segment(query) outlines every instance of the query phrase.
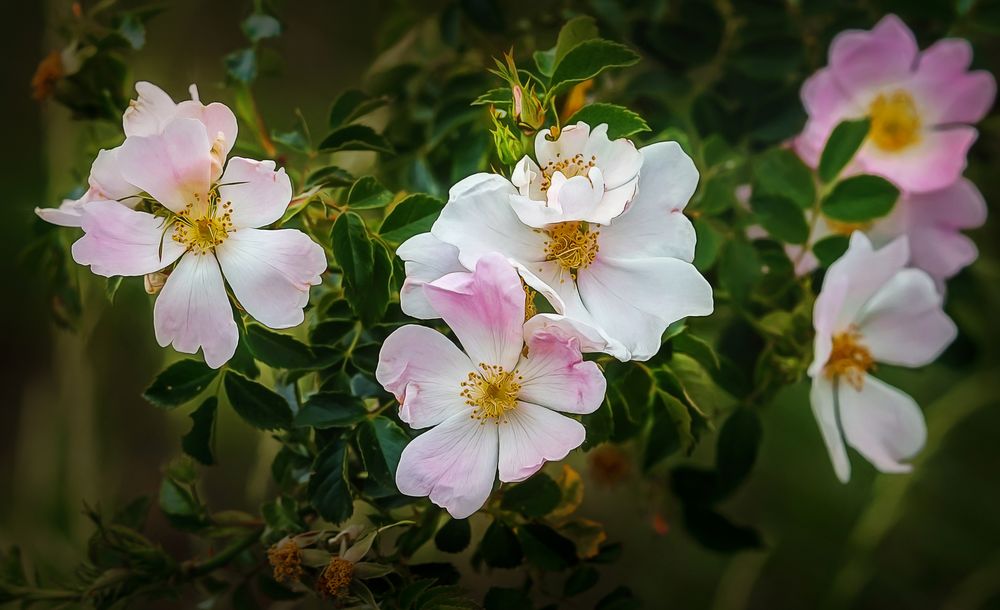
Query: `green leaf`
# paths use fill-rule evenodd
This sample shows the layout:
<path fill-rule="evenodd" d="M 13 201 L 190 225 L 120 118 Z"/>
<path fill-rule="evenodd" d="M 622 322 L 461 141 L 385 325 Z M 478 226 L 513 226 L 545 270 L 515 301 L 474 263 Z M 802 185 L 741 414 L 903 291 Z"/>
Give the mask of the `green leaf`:
<path fill-rule="evenodd" d="M 261 13 L 253 13 L 242 22 L 242 29 L 244 33 L 251 42 L 256 42 L 268 38 L 276 37 L 280 35 L 282 30 L 280 22 L 272 16 Z"/>
<path fill-rule="evenodd" d="M 337 392 L 319 392 L 308 398 L 294 419 L 293 427 L 311 427 L 321 429 L 351 426 L 365 419 L 368 415 L 368 411 L 362 399 L 345 393 Z"/>
<path fill-rule="evenodd" d="M 471 104 L 472 106 L 485 105 L 508 105 L 512 104 L 513 100 L 511 89 L 507 87 L 501 87 L 492 89 L 476 98 Z"/>
<path fill-rule="evenodd" d="M 543 51 L 537 50 L 533 52 L 532 56 L 539 73 L 547 77 L 551 77 L 555 66 L 555 48 Z"/>
<path fill-rule="evenodd" d="M 107 278 L 106 289 L 106 295 L 110 303 L 114 304 L 117 293 L 120 288 L 123 278 L 122 276 L 115 276 Z"/>
<path fill-rule="evenodd" d="M 353 500 L 347 478 L 347 445 L 342 439 L 337 439 L 324 447 L 317 456 L 314 462 L 308 486 L 308 492 L 311 503 L 323 518 L 334 524 L 346 521 L 353 513 Z"/>
<path fill-rule="evenodd" d="M 345 91 L 338 96 L 331 107 L 328 124 L 331 129 L 336 129 L 374 111 L 388 102 L 388 98 L 382 96 L 374 97 L 362 91 L 355 89 Z"/>
<path fill-rule="evenodd" d="M 870 175 L 858 175 L 846 179 L 836 184 L 833 189 L 823 200 L 821 205 L 822 213 L 830 219 L 847 223 L 864 223 L 887 215 L 892 209 L 899 195 L 899 190 L 892 184 L 883 178 Z"/>
<path fill-rule="evenodd" d="M 435 536 L 435 544 L 439 550 L 449 553 L 459 553 L 466 549 L 470 543 L 471 537 L 471 529 L 468 519 L 449 519 L 443 527 L 439 529 Z"/>
<path fill-rule="evenodd" d="M 361 423 L 358 430 L 358 444 L 365 468 L 371 477 L 384 488 L 395 491 L 395 474 L 403 448 L 408 444 L 409 438 L 403 429 L 391 420 L 383 416 L 379 416 Z"/>
<path fill-rule="evenodd" d="M 749 408 L 739 408 L 730 415 L 720 430 L 716 446 L 716 470 L 723 489 L 730 491 L 737 487 L 751 471 L 755 462 L 762 435 L 762 427 L 757 413 Z"/>
<path fill-rule="evenodd" d="M 583 107 L 564 123 L 568 125 L 582 121 L 593 127 L 604 123 L 608 124 L 607 136 L 611 139 L 625 138 L 641 132 L 651 131 L 648 125 L 641 116 L 624 107 L 606 103 L 595 103 Z"/>
<path fill-rule="evenodd" d="M 754 193 L 751 200 L 751 205 L 756 217 L 765 230 L 774 238 L 780 241 L 793 244 L 801 244 L 807 241 L 809 234 L 809 226 L 804 216 L 803 209 L 790 199 L 780 195 L 762 194 Z"/>
<path fill-rule="evenodd" d="M 325 137 L 319 146 L 319 150 L 323 152 L 354 151 L 370 151 L 386 153 L 393 153 L 394 149 L 391 143 L 383 136 L 367 125 L 353 124 L 335 129 Z"/>
<path fill-rule="evenodd" d="M 284 398 L 259 383 L 250 380 L 238 374 L 230 372 L 224 378 L 226 393 L 232 406 L 238 415 L 254 427 L 265 430 L 286 429 L 290 427 L 292 420 L 292 411 Z"/>
<path fill-rule="evenodd" d="M 146 39 L 146 31 L 145 26 L 140 18 L 133 14 L 127 14 L 122 17 L 117 29 L 118 33 L 123 37 L 134 50 L 139 50 L 145 45 Z"/>
<path fill-rule="evenodd" d="M 249 324 L 247 328 L 246 338 L 249 350 L 256 359 L 274 368 L 289 369 L 311 369 L 316 361 L 315 355 L 308 346 L 289 335 L 274 332 L 258 324 Z"/>
<path fill-rule="evenodd" d="M 189 486 L 181 483 L 169 477 L 165 477 L 161 484 L 159 495 L 159 506 L 162 511 L 176 527 L 189 530 L 196 529 L 204 523 L 204 510 L 197 500 Z"/>
<path fill-rule="evenodd" d="M 528 523 L 517 528 L 517 535 L 526 559 L 531 563 L 544 570 L 555 571 L 563 570 L 576 562 L 576 547 L 572 541 L 564 537 L 548 526 L 538 523 Z"/>
<path fill-rule="evenodd" d="M 486 565 L 495 568 L 513 568 L 519 566 L 523 558 L 523 553 L 518 538 L 510 527 L 498 520 L 494 520 L 484 534 L 479 546 L 479 551 Z"/>
<path fill-rule="evenodd" d="M 215 463 L 213 452 L 215 423 L 218 403 L 217 397 L 208 397 L 195 411 L 190 414 L 192 421 L 192 426 L 188 433 L 182 437 L 182 448 L 185 453 L 205 465 L 211 465 Z"/>
<path fill-rule="evenodd" d="M 812 172 L 793 151 L 785 149 L 770 149 L 759 157 L 754 166 L 754 194 L 783 196 L 788 198 L 801 208 L 806 209 L 812 206 L 817 196 Z"/>
<path fill-rule="evenodd" d="M 832 182 L 849 163 L 864 142 L 869 132 L 870 124 L 869 118 L 854 120 L 843 121 L 835 127 L 825 145 L 819 162 L 818 173 L 821 180 L 826 183 Z"/>
<path fill-rule="evenodd" d="M 718 269 L 720 285 L 729 291 L 734 301 L 744 305 L 748 302 L 751 292 L 760 280 L 762 276 L 761 265 L 755 249 L 749 243 L 739 240 L 730 240 L 723 249 Z"/>
<path fill-rule="evenodd" d="M 558 485 L 546 473 L 537 473 L 526 481 L 517 484 L 505 490 L 501 503 L 501 509 L 518 512 L 529 518 L 541 518 L 556 508 L 561 499 L 561 491 Z"/>
<path fill-rule="evenodd" d="M 558 66 L 567 55 L 585 41 L 598 38 L 599 34 L 595 19 L 589 16 L 583 15 L 569 20 L 560 30 L 554 52 L 554 67 Z"/>
<path fill-rule="evenodd" d="M 352 174 L 346 170 L 337 166 L 328 166 L 316 170 L 309 174 L 306 180 L 305 186 L 309 188 L 317 186 L 333 187 L 351 186 L 355 181 Z"/>
<path fill-rule="evenodd" d="M 566 54 L 555 68 L 552 76 L 549 90 L 547 96 L 555 95 L 575 84 L 592 78 L 610 68 L 631 66 L 639 61 L 640 56 L 626 46 L 613 42 L 601 39 L 592 39 L 581 42 Z"/>
<path fill-rule="evenodd" d="M 483 605 L 484 610 L 533 610 L 534 606 L 530 598 L 526 592 L 520 589 L 507 587 L 494 587 L 489 588 L 484 598 Z"/>
<path fill-rule="evenodd" d="M 332 244 L 334 253 L 343 272 L 344 291 L 351 308 L 364 324 L 370 325 L 382 317 L 388 305 L 392 267 L 392 263 L 388 253 L 382 245 L 370 239 L 363 221 L 360 216 L 352 212 L 340 214 L 332 229 Z"/>
<path fill-rule="evenodd" d="M 676 398 L 665 392 L 657 392 L 657 398 L 652 408 L 652 421 L 647 434 L 642 464 L 643 470 L 647 472 L 662 461 L 675 453 L 683 447 L 690 446 L 693 440 L 690 432 L 691 416 L 688 408 Z"/>
<path fill-rule="evenodd" d="M 254 48 L 246 48 L 229 54 L 224 57 L 224 64 L 226 68 L 227 76 L 237 82 L 245 84 L 249 84 L 253 82 L 257 75 L 257 58 Z"/>
<path fill-rule="evenodd" d="M 849 245 L 849 237 L 841 235 L 832 235 L 817 241 L 813 246 L 813 252 L 823 267 L 828 267 L 845 253 Z"/>
<path fill-rule="evenodd" d="M 382 222 L 379 233 L 386 240 L 395 243 L 400 243 L 417 234 L 429 231 L 444 205 L 440 199 L 424 194 L 417 193 L 409 196 L 397 203 Z"/>
<path fill-rule="evenodd" d="M 164 370 L 160 372 L 148 388 L 143 392 L 143 397 L 155 406 L 168 409 L 176 407 L 193 399 L 201 393 L 218 375 L 219 371 L 208 367 L 204 362 L 188 359 L 184 359 L 174 363 Z"/>
<path fill-rule="evenodd" d="M 762 544 L 759 533 L 752 528 L 735 524 L 727 518 L 706 506 L 685 504 L 683 513 L 685 526 L 689 533 L 704 546 L 712 550 L 729 553 L 743 550 L 760 548 Z"/>
<path fill-rule="evenodd" d="M 392 201 L 393 194 L 372 176 L 364 176 L 356 181 L 352 186 L 348 194 L 347 201 L 348 205 L 353 209 L 367 209 L 383 207 Z"/>
<path fill-rule="evenodd" d="M 581 565 L 571 572 L 564 585 L 564 595 L 568 597 L 582 593 L 592 588 L 599 581 L 599 572 L 593 566 L 585 565 Z"/>

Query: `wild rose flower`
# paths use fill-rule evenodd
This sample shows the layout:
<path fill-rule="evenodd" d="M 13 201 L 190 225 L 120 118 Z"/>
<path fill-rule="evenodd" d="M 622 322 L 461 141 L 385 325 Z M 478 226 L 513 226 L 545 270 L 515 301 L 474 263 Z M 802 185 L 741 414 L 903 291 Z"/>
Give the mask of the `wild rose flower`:
<path fill-rule="evenodd" d="M 810 118 L 803 132 L 795 141 L 795 148 L 806 162 L 815 166 L 825 143 L 835 126 L 843 120 L 869 117 L 871 121 L 869 137 L 857 154 L 850 170 L 880 175 L 908 191 L 924 192 L 943 188 L 954 182 L 964 170 L 967 152 L 978 134 L 970 125 L 980 120 L 992 106 L 996 90 L 995 80 L 988 72 L 968 71 L 972 58 L 972 48 L 966 40 L 944 38 L 920 53 L 913 33 L 898 17 L 889 14 L 870 31 L 851 30 L 840 33 L 830 45 L 828 66 L 808 79 L 802 88 L 802 99 Z"/>
<path fill-rule="evenodd" d="M 137 98 L 131 101 L 123 116 L 123 128 L 126 136 L 146 136 L 159 134 L 169 122 L 178 117 L 192 118 L 202 122 L 213 140 L 213 156 L 219 171 L 235 141 L 237 133 L 237 121 L 231 110 L 221 103 L 201 104 L 195 84 L 190 86 L 191 99 L 177 104 L 162 89 L 150 83 L 141 81 L 136 83 Z M 133 208 L 143 200 L 137 196 L 143 191 L 124 179 L 118 166 L 119 147 L 107 150 L 101 150 L 92 166 L 88 180 L 88 189 L 79 200 L 64 200 L 58 208 L 36 208 L 35 212 L 42 219 L 53 224 L 70 227 L 80 227 L 83 206 L 92 201 L 111 200 Z"/>
<path fill-rule="evenodd" d="M 171 344 L 180 352 L 196 353 L 201 347 L 208 365 L 216 369 L 232 357 L 239 338 L 226 288 L 227 282 L 242 308 L 261 323 L 272 328 L 286 328 L 301 324 L 311 285 L 319 284 L 327 263 L 322 248 L 298 230 L 260 230 L 280 218 L 291 200 L 291 185 L 287 175 L 272 162 L 233 157 L 217 181 L 218 151 L 228 149 L 221 131 L 212 138 L 204 122 L 189 118 L 174 118 L 159 135 L 130 135 L 117 153 L 121 175 L 163 207 L 154 213 L 134 210 L 113 201 L 91 201 L 84 208 L 81 225 L 86 234 L 72 246 L 73 258 L 101 276 L 133 276 L 153 273 L 174 265 L 154 305 L 154 326 L 158 342 L 164 347 Z"/>
<path fill-rule="evenodd" d="M 942 298 L 931 277 L 919 269 L 904 268 L 910 253 L 906 238 L 901 238 L 876 251 L 862 232 L 854 232 L 847 252 L 829 268 L 814 308 L 815 345 L 813 362 L 809 370 L 812 381 L 810 398 L 813 411 L 830 454 L 837 477 L 843 482 L 849 481 L 851 469 L 844 442 L 855 449 L 881 472 L 907 472 L 911 467 L 904 462 L 921 450 L 926 438 L 926 425 L 920 409 L 911 397 L 870 374 L 878 363 L 912 367 L 922 366 L 933 361 L 956 336 L 956 327 L 942 310 Z"/>
<path fill-rule="evenodd" d="M 428 302 L 452 329 L 465 351 L 459 349 L 441 333 L 423 326 L 407 325 L 393 332 L 383 344 L 375 377 L 400 402 L 400 418 L 414 428 L 432 428 L 409 443 L 401 454 L 396 476 L 398 490 L 409 496 L 427 496 L 457 519 L 468 517 L 486 502 L 498 473 L 502 482 L 523 481 L 539 470 L 546 461 L 561 459 L 585 440 L 585 430 L 579 422 L 558 413 L 586 414 L 599 408 L 607 385 L 596 363 L 582 361 L 577 340 L 547 329 L 524 336 L 525 298 L 517 271 L 497 253 L 480 257 L 474 272 L 451 273 L 423 287 Z"/>
<path fill-rule="evenodd" d="M 527 284 L 548 298 L 557 313 L 600 332 L 608 340 L 606 352 L 622 360 L 647 360 L 659 350 L 663 333 L 669 324 L 685 317 L 712 313 L 712 288 L 692 264 L 696 238 L 692 224 L 681 212 L 697 186 L 698 174 L 693 163 L 674 141 L 647 146 L 642 152 L 643 162 L 636 195 L 628 210 L 605 227 L 574 221 L 534 228 L 522 223 L 511 206 L 510 197 L 518 192 L 508 180 L 495 174 L 475 174 L 453 186 L 447 203 L 431 231 L 440 241 L 457 247 L 460 264 L 472 269 L 479 258 L 496 251 L 514 262 Z"/>
<path fill-rule="evenodd" d="M 514 168 L 511 179 L 519 192 L 510 198 L 515 211 L 522 222 L 534 227 L 543 227 L 549 224 L 572 221 L 606 224 L 624 211 L 635 195 L 640 169 L 643 165 L 642 155 L 629 140 L 623 138 L 612 141 L 607 137 L 607 124 L 600 124 L 592 130 L 586 123 L 580 122 L 562 129 L 553 141 L 550 129 L 539 131 L 535 138 L 535 151 L 538 163 L 526 155 Z M 646 167 L 647 171 L 660 171 L 659 167 Z"/>

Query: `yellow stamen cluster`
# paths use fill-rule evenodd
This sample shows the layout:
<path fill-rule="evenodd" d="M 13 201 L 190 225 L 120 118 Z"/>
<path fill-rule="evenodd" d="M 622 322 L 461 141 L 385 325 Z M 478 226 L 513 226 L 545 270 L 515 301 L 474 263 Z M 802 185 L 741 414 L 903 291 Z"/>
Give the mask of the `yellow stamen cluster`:
<path fill-rule="evenodd" d="M 232 213 L 231 209 L 232 205 L 229 201 L 222 203 L 217 192 L 213 191 L 210 197 L 208 209 L 202 213 L 195 205 L 190 203 L 180 212 L 176 216 L 177 220 L 173 240 L 186 246 L 189 251 L 197 255 L 207 254 L 223 243 L 233 228 L 231 219 Z"/>
<path fill-rule="evenodd" d="M 871 228 L 872 224 L 871 222 L 842 222 L 827 218 L 826 223 L 832 233 L 849 237 L 856 231 L 866 231 Z"/>
<path fill-rule="evenodd" d="M 852 326 L 846 331 L 836 334 L 832 338 L 833 345 L 829 358 L 823 370 L 825 376 L 830 379 L 843 379 L 858 391 L 862 390 L 865 374 L 876 366 L 870 351 L 861 341 L 862 337 L 856 328 Z"/>
<path fill-rule="evenodd" d="M 590 265 L 595 259 L 599 251 L 598 239 L 600 232 L 590 230 L 588 224 L 584 222 L 570 221 L 551 225 L 543 231 L 550 237 L 545 246 L 545 260 L 558 262 L 562 268 L 570 272 L 571 278 L 576 279 L 576 271 Z"/>
<path fill-rule="evenodd" d="M 552 182 L 552 176 L 557 172 L 562 173 L 567 179 L 577 176 L 587 176 L 590 168 L 596 166 L 596 156 L 592 155 L 589 160 L 585 160 L 582 154 L 577 154 L 569 158 L 563 158 L 557 153 L 557 159 L 553 161 L 549 161 L 545 166 L 541 168 L 542 176 L 540 187 L 543 193 L 548 190 Z"/>
<path fill-rule="evenodd" d="M 904 90 L 898 90 L 888 94 L 881 94 L 871 103 L 869 111 L 871 122 L 869 136 L 878 148 L 888 152 L 897 152 L 918 142 L 920 138 L 921 121 L 912 96 Z"/>
<path fill-rule="evenodd" d="M 469 417 L 480 420 L 480 424 L 485 424 L 488 419 L 493 419 L 497 425 L 509 421 L 506 416 L 507 412 L 515 408 L 523 377 L 515 371 L 506 371 L 502 366 L 479 363 L 479 371 L 469 372 L 466 381 L 462 382 L 460 395 L 466 400 L 466 404 L 475 407 Z"/>
<path fill-rule="evenodd" d="M 354 571 L 354 564 L 347 560 L 337 557 L 332 557 L 329 563 L 317 579 L 316 584 L 316 590 L 323 597 L 339 598 L 346 593 L 353 577 Z"/>
<path fill-rule="evenodd" d="M 534 300 L 537 293 L 525 283 L 522 280 L 522 288 L 525 294 L 525 322 L 537 314 L 537 309 Z"/>
<path fill-rule="evenodd" d="M 303 574 L 301 549 L 292 540 L 286 540 L 285 542 L 271 546 L 267 552 L 267 557 L 273 569 L 273 578 L 279 582 L 298 582 Z"/>

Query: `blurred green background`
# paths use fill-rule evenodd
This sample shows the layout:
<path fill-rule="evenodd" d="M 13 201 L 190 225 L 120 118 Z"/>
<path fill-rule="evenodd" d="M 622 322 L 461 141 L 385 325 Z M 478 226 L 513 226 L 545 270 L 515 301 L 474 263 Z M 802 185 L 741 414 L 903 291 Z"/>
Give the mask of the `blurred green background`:
<path fill-rule="evenodd" d="M 1000 608 L 1000 330 L 999 220 L 994 216 L 974 234 L 983 256 L 949 284 L 948 308 L 963 334 L 939 363 L 920 371 L 883 369 L 882 376 L 914 395 L 927 415 L 930 439 L 911 476 L 880 476 L 855 456 L 855 475 L 849 486 L 837 483 L 808 406 L 808 388 L 803 384 L 789 388 L 762 415 L 765 427 L 762 453 L 750 482 L 722 509 L 736 521 L 759 526 L 765 538 L 765 550 L 727 555 L 704 550 L 684 533 L 663 474 L 643 479 L 632 466 L 618 477 L 592 476 L 592 455 L 575 454 L 571 461 L 588 483 L 582 515 L 604 522 L 611 539 L 624 542 L 625 554 L 605 575 L 605 585 L 626 584 L 651 608 L 946 608 L 951 609 Z M 1 299 L 5 364 L 0 370 L 0 545 L 20 544 L 36 568 L 51 574 L 67 573 L 82 553 L 90 528 L 81 511 L 84 503 L 112 507 L 157 489 L 162 467 L 180 452 L 180 437 L 189 426 L 186 412 L 160 412 L 139 397 L 169 355 L 155 345 L 151 323 L 151 302 L 138 282 L 125 283 L 114 305 L 107 303 L 102 285 L 80 268 L 84 316 L 76 333 L 53 324 L 47 287 L 23 253 L 40 229 L 31 209 L 56 204 L 86 178 L 93 127 L 72 121 L 63 106 L 32 100 L 29 83 L 38 61 L 61 43 L 55 27 L 70 9 L 68 1 L 5 2 L 3 113 L 7 143 L 2 149 L 4 223 L 0 223 L 0 257 L 5 285 Z M 280 75 L 263 79 L 257 87 L 262 113 L 280 127 L 291 123 L 296 107 L 318 124 L 338 91 L 358 86 L 378 51 L 373 33 L 413 5 L 377 0 L 351 2 L 285 2 L 284 33 L 276 45 L 284 61 Z M 223 88 L 222 56 L 244 44 L 238 21 L 250 10 L 250 2 L 177 0 L 148 24 L 146 46 L 130 60 L 131 78 L 154 81 L 180 100 L 190 82 L 198 83 L 203 100 L 231 101 Z M 213 506 L 253 509 L 267 496 L 272 442 L 224 411 L 218 434 L 218 465 L 204 470 L 204 487 Z M 1000 198 L 1000 117 L 995 110 L 981 126 L 968 173 L 991 204 Z M 951 31 L 974 40 L 977 64 L 1000 75 L 1000 45 L 993 34 L 964 26 Z M 572 3 L 502 3 L 524 27 L 531 27 L 533 10 L 555 15 Z M 187 553 L 188 541 L 154 515 L 150 535 L 178 554 Z M 491 574 L 468 574 L 461 584 L 477 592 L 517 576 L 497 571 Z M 932 18 L 919 17 L 929 28 L 915 27 L 923 47 L 948 28 Z M 711 461 L 713 439 L 705 440 L 691 461 Z M 856 12 L 857 6 L 824 1 L 822 10 Z M 918 3 L 879 3 L 906 16 Z M 583 13 L 610 3 L 596 1 L 572 6 Z M 631 447 L 621 448 L 628 466 Z M 665 127 L 650 120 L 654 133 Z"/>

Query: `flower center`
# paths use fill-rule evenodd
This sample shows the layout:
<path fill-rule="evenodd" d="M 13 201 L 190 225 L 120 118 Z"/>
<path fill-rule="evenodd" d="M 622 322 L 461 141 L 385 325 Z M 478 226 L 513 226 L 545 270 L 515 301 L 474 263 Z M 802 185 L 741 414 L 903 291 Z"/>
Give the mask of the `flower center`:
<path fill-rule="evenodd" d="M 833 234 L 845 236 L 849 237 L 855 230 L 865 232 L 872 227 L 872 222 L 844 222 L 826 218 L 826 223 L 828 227 Z"/>
<path fill-rule="evenodd" d="M 273 569 L 274 579 L 280 582 L 294 582 L 299 580 L 303 574 L 301 550 L 295 542 L 288 540 L 281 544 L 270 547 L 267 553 L 268 559 Z"/>
<path fill-rule="evenodd" d="M 571 276 L 575 279 L 575 272 L 590 265 L 595 259 L 599 250 L 598 239 L 600 231 L 590 231 L 588 224 L 584 222 L 570 221 L 551 225 L 544 230 L 549 238 L 545 246 L 545 255 L 547 261 L 557 261 L 563 269 L 571 272 Z"/>
<path fill-rule="evenodd" d="M 537 314 L 537 308 L 534 300 L 537 292 L 531 288 L 522 280 L 522 288 L 525 294 L 525 322 Z"/>
<path fill-rule="evenodd" d="M 552 176 L 557 172 L 562 173 L 567 179 L 581 175 L 587 177 L 590 168 L 596 166 L 596 156 L 591 156 L 590 160 L 585 160 L 582 154 L 579 153 L 570 158 L 564 159 L 558 158 L 560 154 L 557 154 L 557 160 L 551 161 L 541 168 L 542 174 L 542 178 L 540 187 L 542 192 L 547 191 L 551 185 L 552 181 Z"/>
<path fill-rule="evenodd" d="M 329 563 L 316 581 L 316 588 L 322 597 L 330 597 L 337 598 L 343 596 L 347 591 L 353 577 L 354 569 L 354 564 L 349 561 L 339 557 L 332 557 Z"/>
<path fill-rule="evenodd" d="M 876 146 L 885 151 L 896 152 L 914 144 L 919 140 L 921 121 L 914 101 L 910 94 L 903 90 L 898 90 L 888 94 L 881 94 L 872 102 L 869 110 L 871 122 L 869 136 Z"/>
<path fill-rule="evenodd" d="M 490 365 L 480 362 L 479 371 L 469 372 L 466 381 L 461 382 L 462 390 L 460 395 L 465 398 L 466 404 L 475 407 L 470 417 L 480 420 L 480 424 L 485 424 L 486 420 L 491 418 L 498 424 L 507 421 L 506 413 L 516 407 L 517 399 L 521 386 L 519 382 L 523 379 L 516 371 L 507 371 L 499 365 Z"/>
<path fill-rule="evenodd" d="M 216 191 L 210 195 L 210 204 L 207 210 L 202 214 L 198 214 L 194 205 L 189 203 L 184 209 L 176 215 L 177 222 L 173 240 L 186 246 L 188 250 L 196 254 L 206 254 L 223 243 L 233 228 L 231 217 L 231 202 L 225 202 L 222 206 Z"/>
<path fill-rule="evenodd" d="M 832 338 L 832 348 L 830 356 L 823 370 L 826 377 L 830 379 L 843 378 L 857 390 L 861 390 L 863 386 L 865 373 L 875 368 L 875 364 L 870 351 L 861 341 L 862 337 L 856 328 L 852 326 L 846 331 L 836 334 Z"/>

